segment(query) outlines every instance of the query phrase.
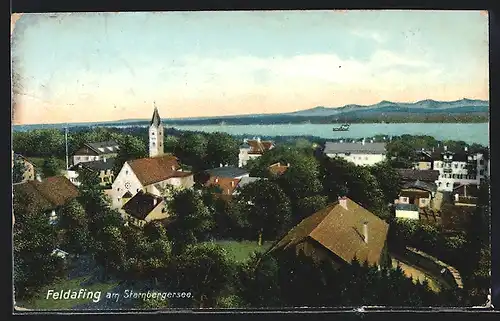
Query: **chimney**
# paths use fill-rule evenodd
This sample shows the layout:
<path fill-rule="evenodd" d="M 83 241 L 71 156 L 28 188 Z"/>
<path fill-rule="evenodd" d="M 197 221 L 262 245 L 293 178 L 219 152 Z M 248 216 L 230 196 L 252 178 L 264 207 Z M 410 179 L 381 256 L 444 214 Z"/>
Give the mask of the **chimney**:
<path fill-rule="evenodd" d="M 454 196 L 455 200 L 455 202 L 458 202 L 459 200 L 459 195 L 457 192 Z"/>
<path fill-rule="evenodd" d="M 36 174 L 36 179 L 38 182 L 42 182 L 42 179 L 40 174 Z"/>
<path fill-rule="evenodd" d="M 348 209 L 347 206 L 347 197 L 343 196 L 344 197 L 340 197 L 338 198 L 339 202 L 339 206 L 340 205 L 345 209 L 347 210 Z"/>
<path fill-rule="evenodd" d="M 365 243 L 368 243 L 368 223 L 366 220 L 363 224 L 363 234 Z"/>

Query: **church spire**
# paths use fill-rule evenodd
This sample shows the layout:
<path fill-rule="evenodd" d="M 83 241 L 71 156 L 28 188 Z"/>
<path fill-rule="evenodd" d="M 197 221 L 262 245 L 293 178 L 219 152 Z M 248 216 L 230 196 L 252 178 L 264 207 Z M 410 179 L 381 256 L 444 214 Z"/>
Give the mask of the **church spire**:
<path fill-rule="evenodd" d="M 157 127 L 161 125 L 161 118 L 160 116 L 157 108 L 155 102 L 153 102 L 154 110 L 152 118 L 150 124 L 150 126 L 154 126 L 153 125 Z"/>

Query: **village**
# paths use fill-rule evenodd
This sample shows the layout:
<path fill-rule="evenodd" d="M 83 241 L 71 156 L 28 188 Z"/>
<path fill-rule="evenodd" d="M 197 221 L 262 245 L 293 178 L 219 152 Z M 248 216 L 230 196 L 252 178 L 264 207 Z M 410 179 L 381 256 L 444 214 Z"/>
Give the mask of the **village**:
<path fill-rule="evenodd" d="M 142 302 L 140 307 L 173 307 L 186 305 L 200 307 L 258 307 L 278 290 L 283 300 L 275 305 L 299 304 L 301 299 L 309 305 L 324 304 L 309 297 L 288 298 L 283 294 L 300 285 L 316 286 L 314 274 L 332 275 L 358 265 L 365 277 L 377 273 L 380 282 L 376 289 L 367 290 L 378 294 L 395 286 L 408 292 L 384 304 L 458 305 L 462 302 L 485 304 L 489 291 L 484 282 L 489 243 L 477 239 L 488 240 L 490 162 L 486 150 L 453 149 L 444 144 L 422 149 L 395 138 L 391 143 L 373 139 L 329 141 L 308 146 L 281 146 L 272 140 L 250 137 L 224 145 L 228 137 L 208 143 L 206 153 L 211 157 L 210 166 L 192 158 L 190 152 L 197 150 L 196 140 L 182 144 L 178 140 L 175 148 L 166 152 L 168 138 L 156 105 L 147 131 L 148 146 L 138 147 L 147 153 L 130 152 L 135 142 L 129 140 L 83 141 L 70 156 L 66 153 L 66 166 L 47 175 L 40 167 L 47 166 L 47 161 L 38 165 L 13 147 L 15 227 L 32 215 L 43 216 L 47 224 L 37 221 L 47 244 L 36 247 L 70 266 L 87 255 L 104 267 L 105 275 L 127 282 L 137 279 L 152 281 L 156 288 L 174 283 L 194 292 L 194 302 Z M 15 290 L 29 298 L 37 295 L 43 287 L 64 277 L 64 272 L 45 281 L 30 279 L 41 275 L 31 266 L 24 274 L 24 281 Z M 325 296 L 332 306 L 375 302 L 368 295 L 358 301 L 351 299 L 345 300 L 354 289 Z M 257 271 L 268 268 L 266 258 L 276 263 L 288 262 L 275 282 L 265 278 Z M 236 285 L 228 286 L 231 262 L 237 260 L 240 278 Z M 36 231 L 27 229 L 26 221 L 14 238 L 35 237 Z M 308 280 L 293 282 L 285 279 L 300 272 L 308 276 Z M 310 290 L 312 294 L 322 293 L 329 286 L 322 284 Z M 41 253 L 20 260 L 27 264 L 46 254 Z M 205 275 L 213 281 L 198 277 L 213 266 L 219 267 Z M 265 286 L 275 287 L 266 295 L 261 292 Z M 171 262 L 177 262 L 180 270 L 172 271 Z M 29 256 L 29 252 L 21 248 L 18 253 Z M 399 279 L 390 273 L 400 273 Z"/>

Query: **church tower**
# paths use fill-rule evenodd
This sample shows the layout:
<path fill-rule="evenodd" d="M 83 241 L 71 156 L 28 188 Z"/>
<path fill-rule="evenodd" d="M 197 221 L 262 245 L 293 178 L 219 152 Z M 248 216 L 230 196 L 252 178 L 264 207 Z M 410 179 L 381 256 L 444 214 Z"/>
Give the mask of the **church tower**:
<path fill-rule="evenodd" d="M 155 104 L 154 106 L 154 110 L 149 129 L 149 157 L 153 157 L 160 156 L 164 154 L 164 136 L 163 127 L 159 113 Z"/>

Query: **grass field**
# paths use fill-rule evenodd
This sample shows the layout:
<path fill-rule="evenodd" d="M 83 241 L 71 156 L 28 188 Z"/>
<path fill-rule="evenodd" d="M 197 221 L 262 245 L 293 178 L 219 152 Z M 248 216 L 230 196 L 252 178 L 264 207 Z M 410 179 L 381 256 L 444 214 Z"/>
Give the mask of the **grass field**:
<path fill-rule="evenodd" d="M 265 251 L 271 246 L 272 242 L 264 242 L 262 246 L 259 246 L 257 241 L 216 241 L 215 243 L 219 245 L 226 250 L 231 258 L 238 262 L 243 262 L 249 259 L 251 254 L 255 251 L 261 252 Z"/>
<path fill-rule="evenodd" d="M 39 293 L 29 300 L 16 302 L 17 306 L 28 309 L 35 310 L 67 310 L 77 305 L 92 302 L 92 299 L 81 299 L 55 300 L 51 298 L 47 299 L 47 294 L 48 290 L 54 290 L 54 292 L 71 290 L 77 292 L 81 289 L 86 289 L 88 292 L 93 291 L 101 291 L 101 300 L 106 300 L 105 298 L 106 292 L 116 287 L 118 283 L 96 283 L 87 285 L 83 285 L 87 281 L 88 277 L 81 277 L 79 278 L 62 280 L 51 285 L 45 287 L 40 290 Z"/>

